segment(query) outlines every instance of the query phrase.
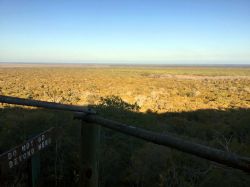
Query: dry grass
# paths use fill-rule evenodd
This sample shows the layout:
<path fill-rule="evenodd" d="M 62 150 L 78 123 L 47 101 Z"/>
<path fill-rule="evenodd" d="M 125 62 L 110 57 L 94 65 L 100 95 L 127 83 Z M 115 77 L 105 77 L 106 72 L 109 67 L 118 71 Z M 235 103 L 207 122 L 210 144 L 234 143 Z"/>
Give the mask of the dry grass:
<path fill-rule="evenodd" d="M 194 67 L 162 68 L 162 69 L 150 67 L 145 68 L 133 67 L 102 67 L 98 68 L 84 67 L 21 67 L 17 68 L 9 67 L 1 68 L 0 69 L 0 93 L 6 95 L 50 101 L 85 105 L 86 104 L 98 104 L 100 98 L 112 95 L 120 96 L 124 100 L 130 103 L 137 102 L 142 111 L 150 110 L 159 112 L 178 111 L 191 111 L 199 109 L 215 109 L 240 108 L 250 108 L 250 68 L 210 68 Z"/>

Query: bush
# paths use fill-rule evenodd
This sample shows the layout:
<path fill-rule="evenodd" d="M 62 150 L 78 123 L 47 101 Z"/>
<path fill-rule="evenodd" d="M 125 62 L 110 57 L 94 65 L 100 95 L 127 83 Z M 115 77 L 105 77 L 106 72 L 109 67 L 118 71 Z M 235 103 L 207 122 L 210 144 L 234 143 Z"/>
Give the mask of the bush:
<path fill-rule="evenodd" d="M 128 103 L 122 100 L 119 96 L 113 96 L 115 95 L 111 96 L 105 98 L 101 97 L 100 102 L 101 102 L 100 106 L 102 107 L 106 107 L 111 108 L 109 107 L 115 108 L 120 110 L 131 111 L 138 111 L 140 110 L 140 106 L 139 106 L 136 101 L 134 104 L 132 104 Z"/>

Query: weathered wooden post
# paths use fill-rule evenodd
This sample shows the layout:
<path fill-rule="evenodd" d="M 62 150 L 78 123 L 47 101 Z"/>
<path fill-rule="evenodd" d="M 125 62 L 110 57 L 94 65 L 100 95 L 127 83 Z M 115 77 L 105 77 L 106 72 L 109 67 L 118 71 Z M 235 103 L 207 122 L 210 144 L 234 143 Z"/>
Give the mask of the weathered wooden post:
<path fill-rule="evenodd" d="M 30 187 L 34 187 L 38 186 L 38 182 L 40 173 L 40 154 L 41 153 L 37 152 L 28 159 L 28 168 L 29 172 L 28 170 L 29 185 Z M 32 134 L 34 135 L 29 136 L 26 141 L 29 141 L 29 139 L 33 139 L 36 135 Z"/>
<path fill-rule="evenodd" d="M 99 180 L 98 173 L 99 154 L 100 134 L 100 128 L 99 126 L 85 120 L 84 115 L 86 114 L 81 113 L 77 113 L 75 117 L 78 119 L 81 119 L 81 132 L 80 153 L 80 177 L 79 186 L 82 187 L 98 187 Z"/>
<path fill-rule="evenodd" d="M 30 187 L 34 187 L 38 186 L 38 182 L 40 173 L 40 157 L 39 153 L 36 153 L 36 154 L 32 156 L 32 157 L 28 159 L 28 164 L 27 162 L 28 166 L 28 186 Z"/>
<path fill-rule="evenodd" d="M 40 173 L 40 154 L 38 153 L 36 154 L 35 155 L 31 157 L 31 166 L 32 182 L 32 187 L 34 187 L 38 186 L 39 179 Z"/>

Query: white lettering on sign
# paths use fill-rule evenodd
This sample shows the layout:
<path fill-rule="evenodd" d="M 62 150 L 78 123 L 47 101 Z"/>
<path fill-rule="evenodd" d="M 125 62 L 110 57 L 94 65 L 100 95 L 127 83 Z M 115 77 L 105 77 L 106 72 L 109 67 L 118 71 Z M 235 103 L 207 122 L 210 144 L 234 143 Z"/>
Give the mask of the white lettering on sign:
<path fill-rule="evenodd" d="M 17 155 L 17 151 L 15 149 L 13 152 L 13 156 L 16 157 Z"/>
<path fill-rule="evenodd" d="M 22 156 L 20 154 L 19 159 L 19 161 L 22 162 Z"/>
<path fill-rule="evenodd" d="M 18 165 L 18 162 L 16 157 L 14 160 L 14 165 Z"/>
<path fill-rule="evenodd" d="M 9 161 L 9 168 L 12 168 L 13 166 L 13 161 Z"/>
<path fill-rule="evenodd" d="M 12 153 L 10 153 L 12 152 L 8 153 L 8 158 L 9 160 L 12 159 Z"/>
<path fill-rule="evenodd" d="M 31 148 L 31 153 L 33 156 L 34 152 L 34 148 Z"/>
<path fill-rule="evenodd" d="M 7 153 L 8 164 L 9 168 L 12 168 L 17 165 L 26 160 L 36 153 L 37 152 L 42 150 L 51 144 L 51 139 L 50 137 L 46 137 L 46 134 L 42 134 L 34 139 L 30 140 L 24 144 L 15 149 L 8 152 Z"/>
<path fill-rule="evenodd" d="M 22 147 L 22 151 L 25 151 L 26 150 L 26 146 L 24 144 Z"/>

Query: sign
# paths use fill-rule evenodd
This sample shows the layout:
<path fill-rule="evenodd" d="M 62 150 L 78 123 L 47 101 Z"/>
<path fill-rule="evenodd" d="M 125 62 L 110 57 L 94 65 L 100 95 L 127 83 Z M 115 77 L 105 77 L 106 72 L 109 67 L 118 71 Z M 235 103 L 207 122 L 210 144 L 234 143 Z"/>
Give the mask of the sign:
<path fill-rule="evenodd" d="M 22 144 L 0 155 L 0 162 L 7 166 L 10 170 L 11 169 L 17 166 L 28 159 L 36 153 L 40 152 L 41 151 L 50 145 L 52 141 L 52 134 L 54 129 L 53 127 L 43 132 L 36 136 L 31 138 Z"/>

